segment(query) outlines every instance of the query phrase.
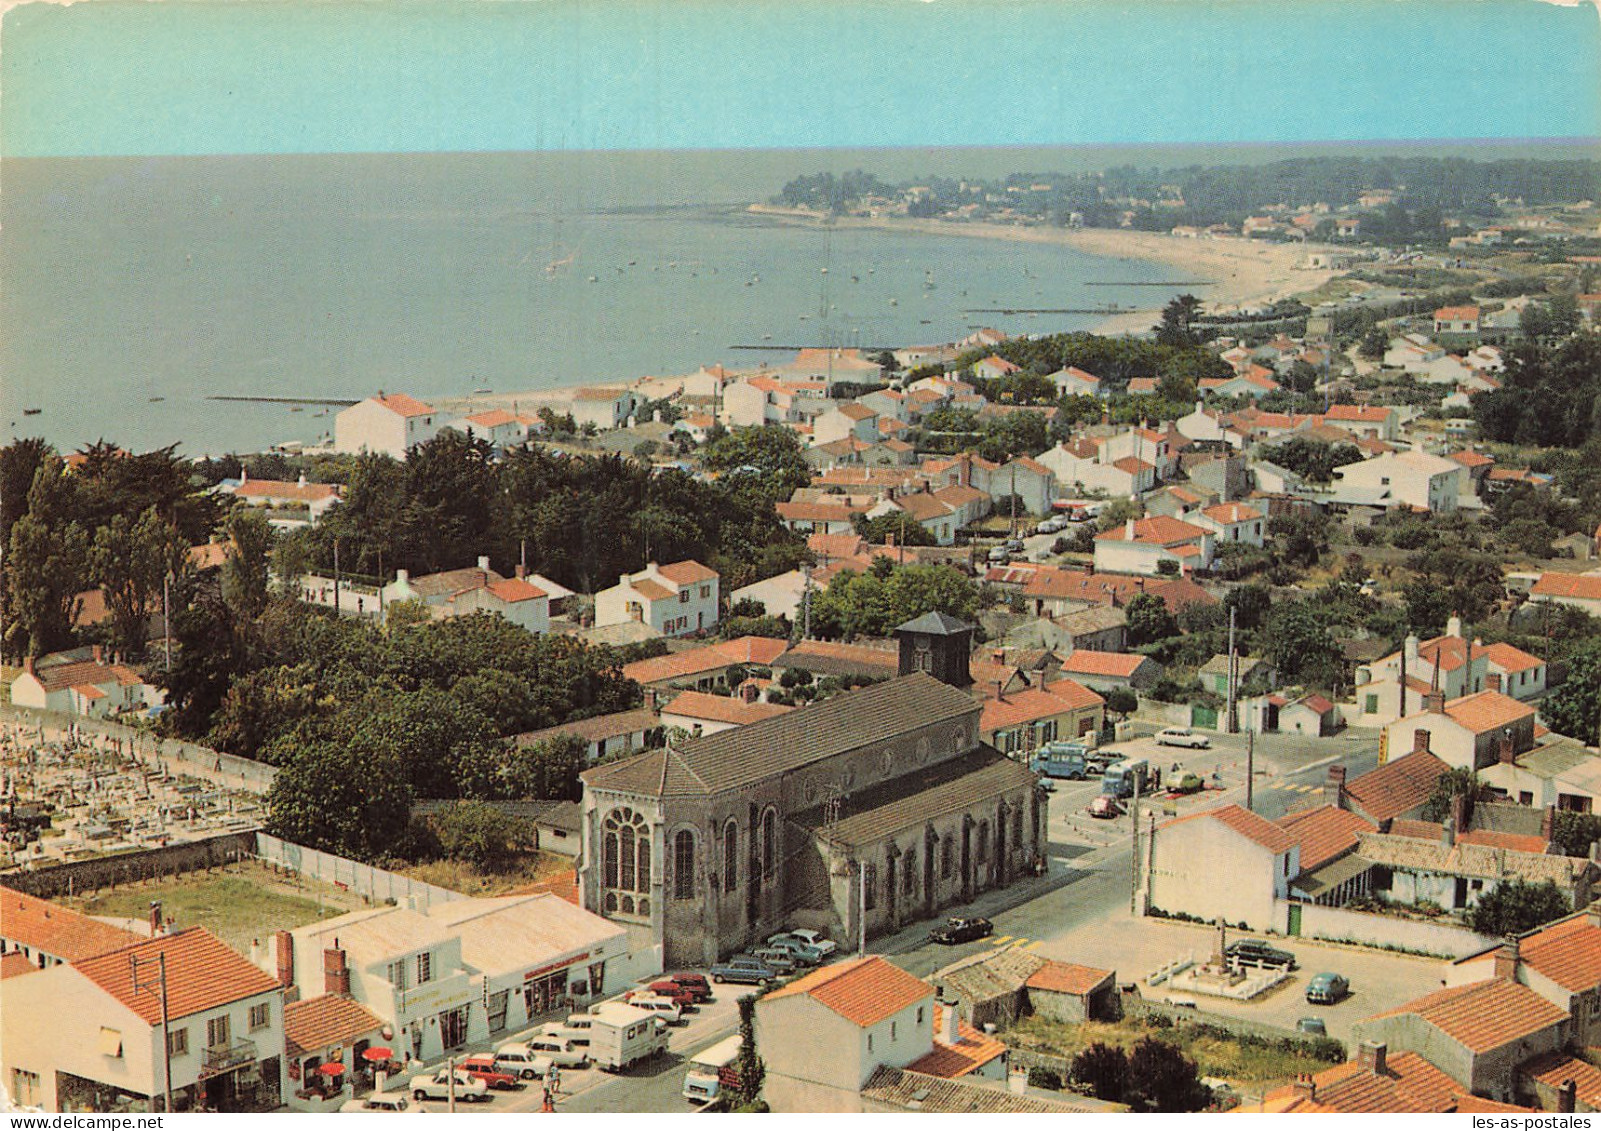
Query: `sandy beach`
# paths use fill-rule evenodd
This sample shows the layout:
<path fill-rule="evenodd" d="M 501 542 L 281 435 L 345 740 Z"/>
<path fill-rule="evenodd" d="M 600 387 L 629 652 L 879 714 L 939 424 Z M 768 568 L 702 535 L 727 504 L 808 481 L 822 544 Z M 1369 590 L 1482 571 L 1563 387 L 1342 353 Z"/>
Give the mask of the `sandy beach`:
<path fill-rule="evenodd" d="M 814 212 L 753 204 L 748 211 L 783 223 L 923 232 L 927 234 L 1062 245 L 1085 253 L 1116 258 L 1141 259 L 1173 266 L 1183 277 L 1208 280 L 1208 286 L 1194 288 L 1210 309 L 1224 311 L 1243 306 L 1262 304 L 1316 288 L 1342 272 L 1299 267 L 1311 252 L 1336 250 L 1323 245 L 1273 243 L 1242 238 L 1185 238 L 1168 234 L 1118 229 L 1079 229 L 923 219 L 850 217 L 828 218 Z M 1139 333 L 1149 329 L 1161 307 L 1155 307 L 1113 315 L 1095 328 L 1101 334 Z"/>

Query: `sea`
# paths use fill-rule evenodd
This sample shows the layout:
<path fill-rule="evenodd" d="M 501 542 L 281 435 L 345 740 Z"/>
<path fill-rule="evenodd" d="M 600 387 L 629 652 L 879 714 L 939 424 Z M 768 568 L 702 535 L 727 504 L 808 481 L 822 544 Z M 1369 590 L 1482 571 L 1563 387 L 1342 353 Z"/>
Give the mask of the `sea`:
<path fill-rule="evenodd" d="M 983 310 L 1158 306 L 1184 287 L 1109 285 L 1183 281 L 1171 265 L 1089 256 L 1064 247 L 894 231 L 795 226 L 746 212 L 798 174 L 861 168 L 890 181 L 927 175 L 997 177 L 1013 172 L 1267 160 L 1291 153 L 1350 151 L 1350 147 L 1212 146 L 1157 148 L 805 150 L 8 159 L 0 176 L 0 425 L 6 437 L 41 435 L 65 452 L 102 438 L 136 451 L 175 443 L 188 456 L 256 451 L 287 441 L 316 443 L 331 431 L 335 405 L 235 402 L 216 396 L 356 400 L 382 390 L 445 398 L 488 389 L 498 394 L 684 373 L 716 362 L 735 368 L 785 360 L 798 346 L 890 347 L 957 340 L 981 325 L 1027 335 L 1093 328 L 1096 314 L 1000 314 Z"/>

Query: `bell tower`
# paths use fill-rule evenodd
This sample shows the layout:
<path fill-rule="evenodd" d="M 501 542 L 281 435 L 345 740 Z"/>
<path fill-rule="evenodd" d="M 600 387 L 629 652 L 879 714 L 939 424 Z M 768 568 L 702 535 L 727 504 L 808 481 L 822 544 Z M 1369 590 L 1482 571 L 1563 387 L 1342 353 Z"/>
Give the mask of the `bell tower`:
<path fill-rule="evenodd" d="M 894 629 L 899 645 L 898 674 L 903 675 L 922 670 L 955 688 L 966 689 L 971 685 L 969 658 L 975 626 L 939 612 L 929 612 Z"/>

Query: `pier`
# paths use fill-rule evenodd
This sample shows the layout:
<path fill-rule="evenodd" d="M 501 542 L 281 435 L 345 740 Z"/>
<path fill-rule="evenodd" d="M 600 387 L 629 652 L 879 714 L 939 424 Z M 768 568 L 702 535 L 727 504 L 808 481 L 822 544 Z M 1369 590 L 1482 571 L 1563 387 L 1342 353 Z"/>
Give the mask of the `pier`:
<path fill-rule="evenodd" d="M 325 398 L 237 395 L 208 395 L 204 399 L 214 401 L 295 405 L 310 405 L 348 407 L 360 403 L 358 398 Z"/>

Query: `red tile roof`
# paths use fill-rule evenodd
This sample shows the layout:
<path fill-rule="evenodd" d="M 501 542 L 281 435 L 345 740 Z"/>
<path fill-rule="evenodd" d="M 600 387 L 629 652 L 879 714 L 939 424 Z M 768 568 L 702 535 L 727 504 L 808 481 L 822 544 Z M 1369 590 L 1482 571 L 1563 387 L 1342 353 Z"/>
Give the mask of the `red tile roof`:
<path fill-rule="evenodd" d="M 1595 926 L 1586 913 L 1581 912 L 1545 926 L 1520 938 L 1520 958 L 1532 968 L 1570 992 L 1582 992 L 1601 986 L 1601 927 Z M 1492 952 L 1481 952 L 1478 958 Z"/>
<path fill-rule="evenodd" d="M 942 1038 L 942 1020 L 945 1007 L 937 1002 L 933 1008 L 934 1044 L 932 1051 L 908 1065 L 906 1070 L 947 1079 L 954 1079 L 968 1075 L 1006 1053 L 1007 1047 L 1000 1041 L 979 1031 L 959 1018 L 957 1022 L 957 1044 L 947 1045 Z"/>
<path fill-rule="evenodd" d="M 699 582 L 716 580 L 720 577 L 714 570 L 694 560 L 686 560 L 658 567 L 658 573 L 681 586 Z"/>
<path fill-rule="evenodd" d="M 511 578 L 491 583 L 486 587 L 489 592 L 499 599 L 507 603 L 516 603 L 548 596 L 545 591 L 523 579 Z"/>
<path fill-rule="evenodd" d="M 20 951 L 10 951 L 0 956 L 0 980 L 34 972 L 38 969 L 34 962 Z"/>
<path fill-rule="evenodd" d="M 1357 834 L 1362 831 L 1375 832 L 1376 826 L 1355 813 L 1331 805 L 1285 815 L 1275 822 L 1300 844 L 1300 867 L 1303 872 L 1312 871 L 1354 849 L 1358 843 Z"/>
<path fill-rule="evenodd" d="M 234 490 L 235 497 L 252 498 L 283 499 L 309 503 L 340 495 L 341 489 L 337 484 L 303 483 L 296 481 L 284 481 L 248 479 Z M 209 560 L 210 556 L 221 551 L 225 556 L 227 549 L 227 543 L 212 543 L 205 547 L 191 548 L 191 561 L 196 559 L 196 550 L 201 550 L 208 556 L 206 561 L 197 563 L 201 569 L 220 563 Z"/>
<path fill-rule="evenodd" d="M 1212 532 L 1205 529 L 1169 516 L 1155 516 L 1134 521 L 1132 540 L 1129 538 L 1127 524 L 1117 526 L 1096 536 L 1097 540 L 1135 541 L 1148 544 L 1166 546 L 1198 541 Z"/>
<path fill-rule="evenodd" d="M 856 1026 L 866 1028 L 886 1019 L 919 1002 L 933 997 L 933 987 L 875 954 L 820 968 L 766 995 L 762 1000 L 770 1002 L 793 996 L 807 995 Z"/>
<path fill-rule="evenodd" d="M 152 1026 L 161 1022 L 161 1004 L 158 996 L 133 989 L 131 956 L 141 961 L 165 955 L 169 1017 L 180 1018 L 278 989 L 276 979 L 251 964 L 205 928 L 196 927 L 161 936 L 74 963 L 77 970 Z"/>
<path fill-rule="evenodd" d="M 1252 506 L 1240 503 L 1223 503 L 1204 508 L 1201 513 L 1217 522 L 1225 524 L 1234 524 L 1261 519 L 1263 515 L 1261 511 Z"/>
<path fill-rule="evenodd" d="M 1576 575 L 1547 572 L 1542 574 L 1531 590 L 1533 596 L 1563 597 L 1601 602 L 1601 575 Z"/>
<path fill-rule="evenodd" d="M 1386 421 L 1393 410 L 1386 407 L 1362 405 L 1336 404 L 1330 406 L 1323 415 L 1325 419 L 1355 421 L 1370 423 L 1382 423 Z"/>
<path fill-rule="evenodd" d="M 1445 704 L 1445 714 L 1476 735 L 1500 729 L 1535 714 L 1534 707 L 1494 690 L 1487 690 L 1463 697 Z"/>
<path fill-rule="evenodd" d="M 90 957 L 128 945 L 142 937 L 127 930 L 104 923 L 65 906 L 8 888 L 0 888 L 0 936 L 37 951 L 71 962 Z"/>
<path fill-rule="evenodd" d="M 1160 828 L 1169 829 L 1188 822 L 1204 819 L 1215 820 L 1276 855 L 1284 853 L 1296 845 L 1297 840 L 1289 833 L 1258 815 L 1236 804 L 1228 804 L 1218 808 L 1200 811 L 1165 822 Z"/>
<path fill-rule="evenodd" d="M 676 590 L 670 589 L 650 578 L 646 577 L 629 581 L 629 586 L 635 593 L 651 601 L 659 601 L 677 598 Z"/>
<path fill-rule="evenodd" d="M 1112 971 L 1080 965 L 1048 960 L 1030 976 L 1025 984 L 1028 988 L 1083 996 L 1088 994 L 1112 976 Z"/>
<path fill-rule="evenodd" d="M 467 422 L 486 428 L 491 428 L 519 422 L 517 417 L 503 409 L 494 409 L 466 417 Z"/>
<path fill-rule="evenodd" d="M 1132 654 L 1075 649 L 1063 659 L 1061 670 L 1072 674 L 1108 676 L 1129 678 L 1144 664 L 1148 661 L 1148 657 Z"/>
<path fill-rule="evenodd" d="M 770 703 L 748 703 L 730 696 L 722 696 L 696 691 L 683 691 L 663 708 L 663 712 L 711 721 L 742 725 L 790 712 L 794 707 Z"/>
<path fill-rule="evenodd" d="M 633 662 L 623 666 L 622 674 L 645 685 L 716 670 L 736 663 L 770 664 L 787 649 L 787 642 L 764 637 L 742 637 L 734 640 L 710 644 L 680 652 Z"/>
<path fill-rule="evenodd" d="M 1426 995 L 1395 1009 L 1374 1015 L 1369 1021 L 1410 1014 L 1419 1017 L 1474 1053 L 1485 1053 L 1566 1021 L 1569 1014 L 1527 987 L 1506 979 L 1492 979 L 1463 986 L 1451 987 Z"/>
<path fill-rule="evenodd" d="M 1102 697 L 1070 679 L 1059 679 L 1045 688 L 1031 687 L 998 700 L 990 696 L 984 700 L 980 720 L 980 733 L 992 734 L 1021 724 L 1049 718 L 1104 704 Z"/>
<path fill-rule="evenodd" d="M 1434 312 L 1434 319 L 1438 321 L 1477 321 L 1480 316 L 1480 307 L 1470 306 L 1441 307 Z"/>
<path fill-rule="evenodd" d="M 435 411 L 432 407 L 406 394 L 398 393 L 378 396 L 374 398 L 379 404 L 403 417 L 412 417 L 431 414 Z"/>
<path fill-rule="evenodd" d="M 1545 661 L 1536 656 L 1503 642 L 1482 646 L 1482 654 L 1486 655 L 1492 665 L 1507 672 L 1516 672 L 1533 669 L 1544 665 Z"/>
<path fill-rule="evenodd" d="M 1467 468 L 1474 468 L 1494 464 L 1494 459 L 1486 455 L 1470 450 L 1463 450 L 1448 454 L 1446 458 L 1450 459 Z"/>
<path fill-rule="evenodd" d="M 1366 815 L 1376 821 L 1392 819 L 1423 804 L 1429 797 L 1439 776 L 1448 768 L 1442 760 L 1428 751 L 1415 751 L 1349 781 L 1345 791 Z"/>
<path fill-rule="evenodd" d="M 378 1033 L 384 1022 L 357 1001 L 340 995 L 325 994 L 308 1000 L 285 1003 L 283 1011 L 283 1026 L 287 1049 L 291 1056 L 349 1044 L 364 1037 Z"/>
<path fill-rule="evenodd" d="M 1402 1052 L 1386 1056 L 1385 1072 L 1375 1073 L 1355 1061 L 1336 1066 L 1313 1075 L 1314 1102 L 1338 1112 L 1350 1114 L 1450 1112 L 1462 1093 L 1461 1087 L 1450 1077 L 1415 1052 Z"/>
<path fill-rule="evenodd" d="M 1521 1066 L 1519 1074 L 1560 1091 L 1570 1079 L 1576 1086 L 1575 1098 L 1592 1111 L 1601 1108 L 1601 1069 L 1567 1053 L 1549 1052 Z"/>

